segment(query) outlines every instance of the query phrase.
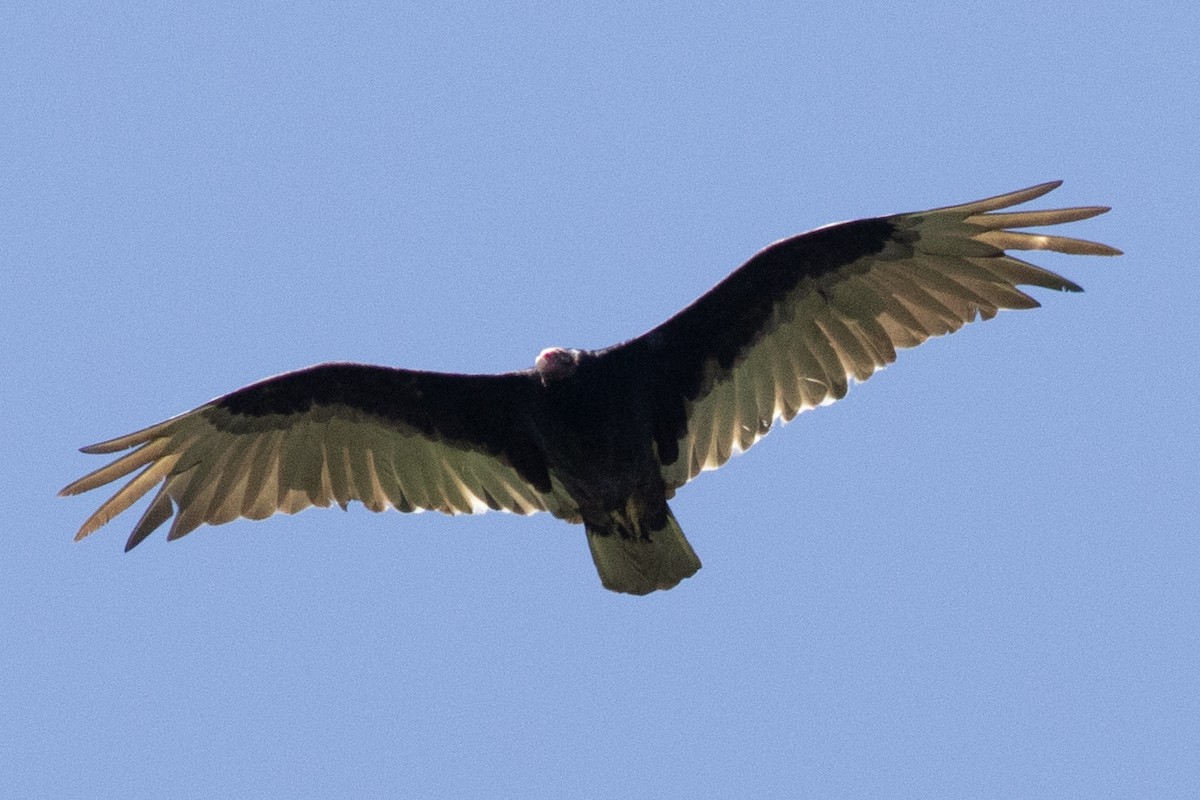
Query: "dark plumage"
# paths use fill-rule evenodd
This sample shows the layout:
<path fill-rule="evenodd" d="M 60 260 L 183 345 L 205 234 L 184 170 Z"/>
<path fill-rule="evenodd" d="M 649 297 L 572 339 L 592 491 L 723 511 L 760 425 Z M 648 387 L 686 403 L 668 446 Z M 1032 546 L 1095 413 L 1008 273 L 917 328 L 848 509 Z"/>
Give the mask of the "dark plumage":
<path fill-rule="evenodd" d="M 76 538 L 84 538 L 158 485 L 159 489 L 126 544 L 131 549 L 174 515 L 168 539 L 180 538 L 198 526 L 358 500 L 374 511 L 431 509 L 453 514 L 498 509 L 524 514 L 543 509 L 569 522 L 582 522 L 603 584 L 612 590 L 642 594 L 672 587 L 701 565 L 666 504 L 679 486 L 755 443 L 778 420 L 845 396 L 851 378 L 861 382 L 895 358 L 895 352 L 1007 308 L 1037 307 L 1018 284 L 1078 292 L 1076 284 L 1004 253 L 1010 249 L 1041 249 L 1073 254 L 1116 255 L 1115 249 L 1092 242 L 1009 230 L 1086 219 L 1108 210 L 1100 207 L 994 213 L 1052 191 L 1056 182 L 973 203 L 829 226 L 769 245 L 683 311 L 642 336 L 598 352 L 553 348 L 542 352 L 532 370 L 496 375 L 455 375 L 352 364 L 325 364 L 263 380 L 142 431 L 85 448 L 84 453 L 131 452 L 62 489 L 64 495 L 86 491 L 142 470 L 84 523 Z"/>

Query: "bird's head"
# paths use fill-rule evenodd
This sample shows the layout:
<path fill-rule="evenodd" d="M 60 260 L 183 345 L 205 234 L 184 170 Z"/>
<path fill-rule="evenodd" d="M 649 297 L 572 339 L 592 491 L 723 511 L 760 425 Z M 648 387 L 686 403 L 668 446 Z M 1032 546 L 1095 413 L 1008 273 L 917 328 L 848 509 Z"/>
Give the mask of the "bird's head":
<path fill-rule="evenodd" d="M 541 350 L 535 362 L 535 368 L 541 379 L 543 385 L 569 377 L 574 374 L 577 368 L 581 351 L 574 349 L 554 347 Z"/>

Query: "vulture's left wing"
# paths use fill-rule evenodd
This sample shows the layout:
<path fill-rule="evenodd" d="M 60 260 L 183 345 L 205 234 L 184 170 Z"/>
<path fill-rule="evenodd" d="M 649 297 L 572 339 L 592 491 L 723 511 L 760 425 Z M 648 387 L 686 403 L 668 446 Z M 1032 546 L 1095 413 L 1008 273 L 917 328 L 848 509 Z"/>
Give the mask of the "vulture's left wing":
<path fill-rule="evenodd" d="M 791 420 L 798 412 L 842 398 L 851 380 L 863 381 L 896 358 L 896 348 L 914 347 L 930 337 L 952 332 L 976 318 L 990 319 L 1001 309 L 1027 309 L 1040 304 L 1016 287 L 1024 285 L 1079 292 L 1077 284 L 1007 254 L 1006 250 L 1047 250 L 1071 254 L 1116 255 L 1120 252 L 1106 245 L 1055 236 L 1018 232 L 1010 228 L 1058 224 L 1086 219 L 1109 210 L 1102 207 L 1010 212 L 999 211 L 1046 194 L 1060 184 L 1055 182 L 963 205 L 831 225 L 769 245 L 682 312 L 650 332 L 606 352 L 642 390 L 653 406 L 656 445 L 667 486 L 679 487 L 701 471 L 721 466 L 735 452 L 747 450 L 779 419 Z"/>
<path fill-rule="evenodd" d="M 325 364 L 263 380 L 142 431 L 84 448 L 84 452 L 104 454 L 134 448 L 130 453 L 63 488 L 64 496 L 89 490 L 142 470 L 82 524 L 76 539 L 89 535 L 158 485 L 159 490 L 129 538 L 126 550 L 136 545 L 178 511 L 167 538 L 179 538 L 202 524 L 221 524 L 242 516 L 259 520 L 277 512 L 294 513 L 305 508 L 359 500 L 373 511 L 431 509 L 448 513 L 470 513 L 493 508 L 525 514 L 544 509 L 571 519 L 577 513 L 572 500 L 552 483 L 534 431 L 538 379 L 528 372 L 499 375 L 456 375 L 351 364 Z"/>

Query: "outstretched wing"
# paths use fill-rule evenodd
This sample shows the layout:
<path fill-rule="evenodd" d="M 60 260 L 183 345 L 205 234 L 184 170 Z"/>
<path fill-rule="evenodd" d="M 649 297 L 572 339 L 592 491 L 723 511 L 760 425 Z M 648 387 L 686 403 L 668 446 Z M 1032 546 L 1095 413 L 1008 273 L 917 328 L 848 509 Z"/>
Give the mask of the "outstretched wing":
<path fill-rule="evenodd" d="M 135 447 L 132 452 L 63 488 L 62 495 L 77 494 L 140 471 L 81 526 L 76 538 L 82 538 L 111 520 L 156 486 L 160 487 L 126 544 L 129 550 L 178 511 L 167 539 L 182 537 L 203 523 L 220 524 L 242 517 L 261 519 L 280 511 L 291 514 L 313 505 L 325 507 L 357 500 L 372 510 L 435 510 L 447 513 L 472 513 L 492 508 L 525 514 L 544 509 L 565 518 L 575 516 L 574 502 L 551 482 L 542 451 L 533 433 L 537 380 L 529 373 L 471 376 L 412 371 L 354 364 L 325 364 L 263 380 L 141 431 L 84 448 L 83 452 L 106 454 Z"/>
<path fill-rule="evenodd" d="M 779 419 L 790 420 L 800 411 L 843 398 L 852 378 L 860 382 L 896 358 L 896 348 L 913 347 L 934 336 L 950 333 L 976 318 L 991 319 L 999 309 L 1026 309 L 1040 305 L 1016 286 L 1025 285 L 1079 292 L 1077 284 L 1005 253 L 1009 250 L 1047 250 L 1071 254 L 1116 255 L 1120 252 L 1103 244 L 1008 229 L 1073 222 L 1106 212 L 1103 207 L 1011 212 L 998 211 L 1042 196 L 1061 184 L 1055 182 L 963 205 L 831 225 L 769 245 L 682 312 L 646 334 L 607 351 L 652 399 L 656 445 L 666 485 L 678 488 L 700 472 L 723 465 L 733 453 L 747 450 Z"/>

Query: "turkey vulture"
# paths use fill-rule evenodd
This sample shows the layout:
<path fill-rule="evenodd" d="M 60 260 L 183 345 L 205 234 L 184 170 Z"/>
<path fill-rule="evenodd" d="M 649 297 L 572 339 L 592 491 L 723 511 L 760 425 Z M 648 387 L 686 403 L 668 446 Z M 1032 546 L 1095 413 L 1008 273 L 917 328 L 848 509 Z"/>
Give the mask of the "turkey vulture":
<path fill-rule="evenodd" d="M 603 586 L 639 595 L 673 587 L 702 566 L 666 503 L 676 490 L 703 470 L 714 469 L 764 436 L 776 421 L 845 396 L 851 379 L 861 382 L 896 358 L 896 351 L 951 332 L 978 317 L 989 320 L 1001 309 L 1027 309 L 1040 305 L 1017 285 L 1080 292 L 1076 283 L 1007 254 L 1005 250 L 1046 250 L 1069 254 L 1118 255 L 1114 248 L 1082 240 L 1010 230 L 1084 220 L 1109 210 L 1100 206 L 1034 211 L 1000 211 L 1044 195 L 1060 185 L 1054 182 L 962 205 L 830 225 L 771 244 L 685 309 L 641 336 L 597 352 L 554 347 L 540 352 L 532 369 L 493 375 L 461 375 L 332 362 L 265 379 L 143 430 L 83 448 L 91 455 L 133 451 L 63 488 L 62 496 L 84 492 L 142 470 L 86 520 L 75 538 L 81 540 L 159 486 L 125 546 L 128 551 L 175 514 L 168 541 L 209 525 L 358 500 L 372 511 L 429 509 L 451 514 L 501 510 L 524 514 L 543 510 L 572 523 L 582 523 Z"/>

